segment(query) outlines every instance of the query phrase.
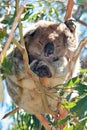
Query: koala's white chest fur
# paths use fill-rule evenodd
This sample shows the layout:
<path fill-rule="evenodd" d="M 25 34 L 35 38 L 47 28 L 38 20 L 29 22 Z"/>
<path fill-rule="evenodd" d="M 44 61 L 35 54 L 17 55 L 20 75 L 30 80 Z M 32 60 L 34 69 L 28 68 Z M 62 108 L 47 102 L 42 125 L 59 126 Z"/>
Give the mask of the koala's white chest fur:
<path fill-rule="evenodd" d="M 41 22 L 36 23 L 33 29 L 26 33 L 24 37 L 26 50 L 29 58 L 29 62 L 30 68 L 37 77 L 38 80 L 44 81 L 44 90 L 45 90 L 48 102 L 49 109 L 54 110 L 52 111 L 56 110 L 59 96 L 57 92 L 56 94 L 52 88 L 59 84 L 61 84 L 65 82 L 68 74 L 69 73 L 68 62 L 67 57 L 66 59 L 67 50 L 75 45 L 76 45 L 75 30 L 73 27 L 73 24 L 71 20 L 70 22 L 70 26 L 68 22 L 64 23 L 56 24 L 52 22 L 43 21 L 39 21 Z M 23 58 L 21 52 L 16 48 L 13 53 L 13 66 L 12 71 L 13 75 L 7 77 L 7 81 L 8 89 L 9 93 L 15 102 L 15 103 L 28 112 L 33 114 L 38 113 L 45 113 L 46 111 L 44 107 L 43 106 L 42 98 L 42 94 L 40 90 L 37 87 L 31 77 L 29 77 L 29 76 L 25 70 Z M 9 57 L 11 58 L 11 54 Z"/>

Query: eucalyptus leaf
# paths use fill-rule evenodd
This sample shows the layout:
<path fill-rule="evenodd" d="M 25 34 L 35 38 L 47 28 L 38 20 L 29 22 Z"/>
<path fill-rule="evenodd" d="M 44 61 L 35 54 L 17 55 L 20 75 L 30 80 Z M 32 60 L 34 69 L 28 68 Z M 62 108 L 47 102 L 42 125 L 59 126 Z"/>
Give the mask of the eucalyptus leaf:
<path fill-rule="evenodd" d="M 87 111 L 87 96 L 86 96 L 82 98 L 76 103 L 76 105 L 72 108 L 70 110 L 71 113 L 75 113 L 79 118 L 83 117 Z"/>
<path fill-rule="evenodd" d="M 67 116 L 67 117 L 63 119 L 56 122 L 52 123 L 53 126 L 56 126 L 61 125 L 68 121 L 70 119 L 70 115 Z"/>
<path fill-rule="evenodd" d="M 12 61 L 10 59 L 9 62 L 6 58 L 6 56 L 3 56 L 1 63 L 1 73 L 4 74 L 12 74 L 11 70 L 13 65 L 12 66 Z"/>
<path fill-rule="evenodd" d="M 3 38 L 7 35 L 6 28 L 2 28 L 1 30 L 0 28 L 0 38 Z"/>
<path fill-rule="evenodd" d="M 62 102 L 62 103 L 65 108 L 71 108 L 75 106 L 76 105 L 75 101 L 71 102 L 66 101 Z"/>
<path fill-rule="evenodd" d="M 75 85 L 80 82 L 80 78 L 79 77 L 75 77 L 71 79 L 67 82 L 66 87 L 69 88 L 73 87 Z"/>
<path fill-rule="evenodd" d="M 77 84 L 74 88 L 74 90 L 77 90 L 79 94 L 79 96 L 83 96 L 82 95 L 87 93 L 87 85 L 81 83 Z"/>
<path fill-rule="evenodd" d="M 84 127 L 86 122 L 84 121 L 81 122 L 76 124 L 75 130 L 84 130 Z"/>
<path fill-rule="evenodd" d="M 62 130 L 75 130 L 75 128 L 72 124 L 72 126 L 64 126 L 66 127 Z M 79 130 L 79 129 L 78 128 L 78 130 Z"/>

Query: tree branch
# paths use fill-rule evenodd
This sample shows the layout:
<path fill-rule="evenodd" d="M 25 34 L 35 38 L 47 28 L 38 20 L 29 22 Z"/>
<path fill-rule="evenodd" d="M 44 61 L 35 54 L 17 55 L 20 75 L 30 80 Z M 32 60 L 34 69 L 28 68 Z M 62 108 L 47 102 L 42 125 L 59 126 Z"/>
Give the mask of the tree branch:
<path fill-rule="evenodd" d="M 76 19 L 79 23 L 87 27 L 87 23 L 79 19 Z"/>
<path fill-rule="evenodd" d="M 82 49 L 87 43 L 87 37 L 85 37 L 80 43 L 78 47 L 74 52 L 72 57 L 68 63 L 70 68 L 69 69 L 69 74 L 68 79 L 72 78 L 73 72 L 77 61 Z"/>
<path fill-rule="evenodd" d="M 72 11 L 74 4 L 74 0 L 68 0 L 67 8 L 65 17 L 64 18 L 65 22 L 66 21 L 72 17 Z"/>
<path fill-rule="evenodd" d="M 22 24 L 20 18 L 18 24 L 19 28 L 20 38 L 20 42 L 23 46 L 24 45 L 24 41 L 22 28 Z M 18 15 L 19 9 L 19 0 L 16 0 L 16 12 Z"/>
<path fill-rule="evenodd" d="M 46 129 L 47 130 L 51 130 L 50 122 L 46 120 L 46 118 L 41 114 L 36 114 L 36 117 L 40 120 L 42 124 Z"/>
<path fill-rule="evenodd" d="M 1 119 L 4 119 L 10 115 L 14 113 L 19 110 L 19 107 L 16 108 L 4 115 L 5 116 Z"/>
<path fill-rule="evenodd" d="M 5 54 L 9 47 L 13 37 L 15 29 L 16 29 L 17 25 L 21 15 L 24 10 L 24 6 L 21 6 L 21 7 L 17 16 L 15 19 L 13 24 L 12 27 L 10 35 L 6 43 L 5 47 L 0 56 L 0 62 L 1 60 L 3 55 Z"/>

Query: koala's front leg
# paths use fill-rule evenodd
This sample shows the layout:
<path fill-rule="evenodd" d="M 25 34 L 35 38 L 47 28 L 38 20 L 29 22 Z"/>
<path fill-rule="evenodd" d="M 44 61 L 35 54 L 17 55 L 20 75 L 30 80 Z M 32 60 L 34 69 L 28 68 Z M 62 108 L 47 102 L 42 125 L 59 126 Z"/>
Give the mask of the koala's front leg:
<path fill-rule="evenodd" d="M 44 61 L 38 60 L 34 60 L 30 65 L 30 69 L 36 74 L 40 77 L 52 77 L 52 73 L 49 67 Z"/>

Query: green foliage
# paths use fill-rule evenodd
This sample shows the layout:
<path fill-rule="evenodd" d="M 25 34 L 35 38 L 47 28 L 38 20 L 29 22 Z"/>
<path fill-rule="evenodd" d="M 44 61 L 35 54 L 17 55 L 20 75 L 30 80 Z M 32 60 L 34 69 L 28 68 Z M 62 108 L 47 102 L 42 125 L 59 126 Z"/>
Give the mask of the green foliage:
<path fill-rule="evenodd" d="M 82 96 L 86 94 L 87 92 L 87 85 L 83 84 L 84 83 L 81 83 L 77 84 L 74 88 L 74 90 L 77 90 L 80 96 Z"/>
<path fill-rule="evenodd" d="M 0 29 L 0 39 L 4 37 L 6 37 L 7 34 L 6 29 L 7 28 L 4 28 Z"/>
<path fill-rule="evenodd" d="M 11 72 L 12 66 L 12 61 L 10 60 L 9 62 L 6 57 L 7 56 L 3 56 L 2 60 L 0 64 L 1 67 L 0 68 L 1 73 L 5 75 L 11 75 L 13 73 Z"/>
<path fill-rule="evenodd" d="M 75 106 L 71 108 L 70 112 L 71 110 L 71 113 L 75 113 L 76 116 L 80 118 L 81 116 L 81 118 L 84 117 L 87 110 L 87 96 L 86 96 L 82 98 L 78 101 L 77 102 Z"/>
<path fill-rule="evenodd" d="M 68 121 L 70 118 L 69 114 L 67 117 L 59 121 L 53 123 L 52 125 L 55 126 L 61 125 Z"/>
<path fill-rule="evenodd" d="M 22 110 L 18 110 L 20 111 L 16 111 L 18 112 L 14 115 L 13 115 L 16 122 L 17 123 L 13 124 L 12 130 L 29 130 L 27 129 L 34 130 L 39 130 L 37 129 L 41 128 L 41 130 L 45 130 L 46 129 L 42 126 L 41 125 L 39 121 L 34 115 L 29 115 L 31 114 L 26 113 Z"/>
<path fill-rule="evenodd" d="M 66 127 L 62 130 L 75 130 L 74 126 L 72 125 L 70 126 L 64 126 Z M 79 130 L 79 129 L 78 128 L 78 130 Z"/>
<path fill-rule="evenodd" d="M 63 101 L 62 104 L 64 107 L 69 109 L 75 106 L 76 106 L 76 102 L 74 100 L 73 102 Z"/>
<path fill-rule="evenodd" d="M 66 83 L 66 87 L 69 88 L 70 88 L 74 86 L 78 83 L 80 82 L 80 78 L 79 77 L 75 77 L 71 79 Z"/>
<path fill-rule="evenodd" d="M 87 0 L 77 0 L 78 4 L 79 3 L 87 2 Z"/>
<path fill-rule="evenodd" d="M 60 22 L 59 16 L 59 12 L 61 12 L 60 5 L 60 3 L 59 2 L 55 2 L 51 3 L 51 2 L 42 1 L 37 3 L 35 1 L 35 4 L 28 4 L 25 9 L 24 16 L 22 19 L 24 22 L 24 20 L 28 20 L 29 22 L 33 21 L 31 22 L 35 22 L 42 19 L 49 20 L 53 20 L 54 22 L 54 20 L 58 22 L 59 20 Z M 61 6 L 62 9 L 64 5 L 61 4 L 62 8 Z M 56 5 L 55 7 L 53 6 Z M 38 7 L 38 11 L 37 9 Z"/>
<path fill-rule="evenodd" d="M 84 120 L 76 124 L 75 130 L 86 130 L 85 125 L 87 121 L 87 119 L 85 120 Z"/>

